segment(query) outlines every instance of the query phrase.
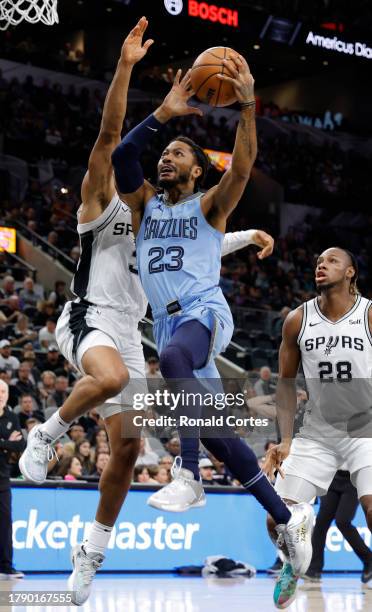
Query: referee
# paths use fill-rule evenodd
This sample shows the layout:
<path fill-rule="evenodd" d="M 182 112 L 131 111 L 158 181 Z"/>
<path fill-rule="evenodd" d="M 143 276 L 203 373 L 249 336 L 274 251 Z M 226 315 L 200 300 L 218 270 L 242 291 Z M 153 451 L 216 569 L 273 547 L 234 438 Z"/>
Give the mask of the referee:
<path fill-rule="evenodd" d="M 320 498 L 320 508 L 317 517 L 312 537 L 313 553 L 312 560 L 307 572 L 303 577 L 305 581 L 319 582 L 324 563 L 324 551 L 327 533 L 333 519 L 335 519 L 336 525 L 344 537 L 363 564 L 361 579 L 363 583 L 368 583 L 372 578 L 372 552 L 366 545 L 352 521 L 356 513 L 359 503 L 356 489 L 350 481 L 350 472 L 343 470 L 338 470 L 326 495 Z"/>
<path fill-rule="evenodd" d="M 9 395 L 9 389 L 7 384 L 2 380 L 0 380 L 0 523 L 1 527 L 0 532 L 0 580 L 6 580 L 14 578 L 23 578 L 24 574 L 15 570 L 12 563 L 13 554 L 12 537 L 11 491 L 10 482 L 10 468 L 8 460 L 9 456 L 12 452 L 18 453 L 23 451 L 26 445 L 21 432 L 17 416 L 7 407 L 7 403 Z"/>

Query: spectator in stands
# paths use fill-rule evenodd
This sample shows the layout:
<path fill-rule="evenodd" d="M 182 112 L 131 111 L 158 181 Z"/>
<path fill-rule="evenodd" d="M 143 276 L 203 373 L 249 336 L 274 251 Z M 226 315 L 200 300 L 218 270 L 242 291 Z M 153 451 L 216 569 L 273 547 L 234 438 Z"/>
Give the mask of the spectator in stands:
<path fill-rule="evenodd" d="M 50 345 L 55 345 L 56 341 L 55 335 L 56 323 L 56 319 L 53 317 L 49 317 L 46 322 L 46 325 L 39 330 L 38 338 L 41 349 L 47 351 Z"/>
<path fill-rule="evenodd" d="M 19 421 L 22 429 L 25 429 L 26 423 L 29 419 L 34 418 L 41 422 L 45 421 L 44 417 L 43 412 L 36 407 L 36 409 L 34 404 L 33 397 L 29 394 L 26 393 L 21 396 L 19 401 L 19 405 L 15 407 L 15 413 L 18 414 Z"/>
<path fill-rule="evenodd" d="M 147 467 L 142 465 L 139 466 L 135 466 L 134 470 L 133 481 L 139 483 L 149 483 L 150 479 L 150 475 Z"/>
<path fill-rule="evenodd" d="M 60 312 L 62 311 L 63 307 L 67 300 L 66 293 L 66 283 L 63 281 L 56 281 L 54 291 L 51 292 L 48 298 L 48 302 L 53 303 L 57 311 Z"/>
<path fill-rule="evenodd" d="M 273 336 L 277 338 L 281 337 L 282 332 L 282 328 L 285 320 L 291 310 L 288 306 L 284 306 L 280 311 L 279 316 L 273 320 L 272 332 Z"/>
<path fill-rule="evenodd" d="M 31 277 L 26 277 L 23 283 L 23 289 L 19 292 L 19 296 L 24 306 L 36 307 L 38 300 L 43 297 L 35 291 L 34 282 Z"/>
<path fill-rule="evenodd" d="M 49 407 L 57 405 L 54 398 L 54 394 L 56 386 L 56 377 L 55 373 L 49 370 L 45 370 L 41 375 L 41 381 L 38 385 L 39 393 L 42 405 L 44 410 Z"/>
<path fill-rule="evenodd" d="M 259 373 L 260 377 L 258 381 L 254 385 L 254 390 L 257 395 L 270 395 L 274 393 L 276 387 L 275 383 L 272 378 L 272 374 L 271 369 L 267 366 L 262 366 Z"/>
<path fill-rule="evenodd" d="M 0 369 L 5 369 L 10 372 L 12 377 L 18 369 L 20 365 L 19 359 L 11 354 L 11 345 L 9 341 L 5 339 L 0 341 Z"/>
<path fill-rule="evenodd" d="M 46 368 L 55 372 L 60 369 L 62 365 L 64 360 L 59 351 L 57 345 L 52 344 L 48 348 L 46 355 L 46 359 L 44 363 L 45 370 Z"/>
<path fill-rule="evenodd" d="M 167 469 L 168 474 L 169 474 L 173 463 L 174 459 L 172 456 L 168 455 L 164 455 L 164 456 L 160 458 L 159 463 L 159 467 L 163 467 Z"/>
<path fill-rule="evenodd" d="M 68 387 L 68 380 L 66 376 L 57 376 L 55 386 L 55 390 L 53 396 L 54 401 L 56 406 L 60 406 L 64 403 L 67 398 L 69 394 Z"/>
<path fill-rule="evenodd" d="M 177 456 L 180 456 L 180 442 L 178 437 L 173 437 L 167 442 L 164 445 L 169 454 L 174 458 Z"/>
<path fill-rule="evenodd" d="M 70 428 L 67 433 L 68 437 L 69 437 L 70 441 L 64 444 L 64 448 L 66 452 L 71 455 L 75 452 L 75 444 L 81 440 L 86 438 L 86 433 L 83 427 L 78 423 L 74 423 Z"/>
<path fill-rule="evenodd" d="M 76 480 L 81 478 L 82 474 L 82 466 L 79 459 L 74 456 L 64 457 L 60 463 L 56 474 L 64 478 L 64 480 Z"/>
<path fill-rule="evenodd" d="M 41 407 L 39 393 L 37 388 L 35 384 L 31 381 L 30 377 L 31 373 L 31 368 L 27 362 L 22 362 L 18 370 L 18 378 L 14 379 L 13 386 L 15 397 L 18 404 L 19 398 L 23 395 L 30 395 L 36 403 L 39 408 Z"/>
<path fill-rule="evenodd" d="M 159 366 L 159 360 L 156 356 L 152 356 L 147 359 L 146 360 L 146 378 L 158 379 L 162 379 L 162 377 Z"/>
<path fill-rule="evenodd" d="M 37 339 L 37 334 L 29 325 L 29 318 L 23 314 L 19 314 L 17 318 L 17 322 L 12 328 L 9 334 L 11 341 L 11 345 L 14 346 L 21 347 L 30 342 L 32 343 Z"/>
<path fill-rule="evenodd" d="M 53 247 L 59 248 L 59 237 L 57 232 L 53 230 L 49 232 L 47 238 L 47 243 Z M 54 253 L 54 249 L 50 249 L 50 253 L 53 257 Z"/>
<path fill-rule="evenodd" d="M 33 384 L 39 383 L 41 379 L 41 374 L 39 369 L 37 366 L 36 353 L 32 350 L 24 349 L 22 353 L 22 362 L 26 362 L 31 368 L 30 375 L 30 379 Z"/>
<path fill-rule="evenodd" d="M 152 451 L 147 438 L 141 438 L 139 454 L 135 465 L 151 465 L 149 464 L 157 465 L 159 462 L 159 458 L 157 454 L 153 451 Z"/>
<path fill-rule="evenodd" d="M 35 317 L 34 322 L 35 326 L 42 326 L 46 325 L 47 319 L 55 317 L 56 313 L 55 306 L 53 302 L 49 301 L 39 301 L 37 306 L 38 312 Z"/>
<path fill-rule="evenodd" d="M 100 452 L 110 454 L 110 448 L 108 443 L 106 442 L 100 442 L 96 445 L 95 450 L 96 448 L 95 456 L 97 457 Z"/>
<path fill-rule="evenodd" d="M 93 447 L 97 447 L 100 443 L 104 443 L 103 442 L 108 444 L 108 438 L 106 430 L 104 428 L 100 427 L 93 435 L 91 440 L 91 444 Z"/>
<path fill-rule="evenodd" d="M 155 482 L 163 485 L 169 483 L 170 481 L 170 474 L 166 467 L 156 466 L 150 465 L 148 468 L 149 473 L 151 478 Z"/>
<path fill-rule="evenodd" d="M 93 472 L 94 468 L 94 464 L 91 460 L 91 446 L 88 440 L 84 438 L 80 440 L 75 444 L 75 456 L 79 459 L 82 466 L 82 475 L 85 476 L 89 475 Z"/>
<path fill-rule="evenodd" d="M 6 300 L 16 293 L 15 286 L 15 280 L 13 276 L 9 275 L 6 275 L 3 280 L 2 287 L 0 290 L 0 298 L 1 302 L 0 303 L 4 300 Z"/>
<path fill-rule="evenodd" d="M 92 472 L 92 476 L 97 478 L 98 479 L 100 478 L 108 462 L 110 457 L 109 453 L 99 452 L 96 458 L 95 465 L 95 469 L 93 473 Z"/>
<path fill-rule="evenodd" d="M 203 458 L 199 460 L 199 464 L 200 476 L 204 485 L 208 484 L 209 485 L 215 485 L 219 483 L 214 479 L 214 467 L 212 462 L 207 458 Z"/>
<path fill-rule="evenodd" d="M 7 317 L 5 322 L 9 324 L 13 324 L 20 314 L 21 308 L 19 296 L 14 294 L 2 301 L 1 307 L 3 314 Z"/>

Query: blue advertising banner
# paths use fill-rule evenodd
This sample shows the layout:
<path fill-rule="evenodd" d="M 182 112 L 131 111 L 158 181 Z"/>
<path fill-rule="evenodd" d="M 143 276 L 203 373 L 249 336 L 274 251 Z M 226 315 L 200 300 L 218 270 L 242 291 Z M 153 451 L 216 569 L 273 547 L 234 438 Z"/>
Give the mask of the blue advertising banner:
<path fill-rule="evenodd" d="M 163 512 L 151 508 L 145 504 L 149 491 L 130 491 L 113 531 L 105 563 L 104 570 L 170 570 L 183 565 L 202 565 L 207 556 L 219 554 L 252 564 L 259 570 L 264 570 L 274 562 L 275 550 L 266 533 L 265 513 L 252 496 L 247 494 L 221 493 L 208 493 L 206 507 L 179 514 Z M 31 488 L 13 488 L 13 533 L 15 566 L 27 571 L 70 571 L 70 548 L 85 538 L 94 517 L 99 493 L 95 490 L 60 488 Z M 337 528 L 332 526 L 328 533 L 325 570 L 361 570 L 361 563 L 344 540 Z M 354 522 L 369 546 L 371 534 L 365 524 L 364 516 L 359 508 Z"/>

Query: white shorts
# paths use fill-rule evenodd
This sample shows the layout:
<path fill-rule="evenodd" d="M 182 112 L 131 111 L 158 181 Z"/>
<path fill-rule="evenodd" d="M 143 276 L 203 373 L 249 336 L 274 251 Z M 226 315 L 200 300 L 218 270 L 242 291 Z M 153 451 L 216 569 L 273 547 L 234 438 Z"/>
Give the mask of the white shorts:
<path fill-rule="evenodd" d="M 109 308 L 98 307 L 78 299 L 66 303 L 56 327 L 56 339 L 60 350 L 64 357 L 78 369 L 81 373 L 85 374 L 82 364 L 83 355 L 89 349 L 96 346 L 108 346 L 118 350 L 129 373 L 130 382 L 119 394 L 109 399 L 97 410 L 103 418 L 125 411 L 133 410 L 133 392 L 147 393 L 147 388 L 145 372 L 145 363 L 141 341 L 141 334 L 138 328 L 138 319 L 125 313 Z"/>
<path fill-rule="evenodd" d="M 276 492 L 284 499 L 300 502 L 309 500 L 302 498 L 304 490 L 312 497 L 316 495 L 325 495 L 338 469 L 349 470 L 353 484 L 358 484 L 356 476 L 359 471 L 365 468 L 372 468 L 372 438 L 358 438 L 326 439 L 326 443 L 318 440 L 296 437 L 293 441 L 290 454 L 281 466 L 285 476 L 284 480 L 278 473 L 275 485 Z M 372 494 L 372 481 L 369 493 L 367 493 L 363 485 L 363 491 L 358 491 L 359 497 L 363 495 Z M 299 480 L 305 480 L 304 488 L 300 486 Z"/>

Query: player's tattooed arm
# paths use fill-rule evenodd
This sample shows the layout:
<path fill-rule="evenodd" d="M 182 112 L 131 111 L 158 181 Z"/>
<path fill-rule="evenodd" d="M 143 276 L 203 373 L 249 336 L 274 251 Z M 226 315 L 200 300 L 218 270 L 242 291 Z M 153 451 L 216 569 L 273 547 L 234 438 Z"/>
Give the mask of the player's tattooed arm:
<path fill-rule="evenodd" d="M 232 157 L 231 167 L 226 171 L 218 185 L 209 190 L 203 199 L 203 208 L 211 223 L 218 229 L 224 231 L 223 223 L 238 203 L 248 182 L 257 153 L 257 141 L 255 115 L 254 80 L 247 63 L 243 57 L 237 54 L 231 58 L 234 64 L 233 68 L 229 60 L 229 70 L 233 76 L 219 75 L 220 79 L 231 83 L 235 91 L 238 101 L 242 106 Z"/>
<path fill-rule="evenodd" d="M 272 479 L 276 470 L 280 470 L 280 466 L 282 462 L 288 455 L 290 451 L 293 434 L 294 421 L 297 408 L 297 402 L 296 379 L 301 356 L 300 350 L 298 344 L 298 339 L 302 325 L 303 311 L 302 306 L 289 313 L 283 325 L 282 334 L 282 340 L 279 352 L 279 377 L 276 392 L 276 411 L 281 437 L 281 443 L 272 448 L 266 455 L 263 468 L 266 474 Z"/>
<path fill-rule="evenodd" d="M 149 39 L 143 44 L 143 37 L 148 25 L 147 19 L 142 17 L 124 40 L 114 77 L 107 94 L 103 110 L 100 131 L 89 158 L 88 169 L 82 184 L 82 198 L 83 206 L 80 217 L 80 223 L 93 221 L 109 203 L 115 192 L 115 187 L 111 157 L 113 151 L 120 141 L 127 104 L 127 95 L 133 66 L 144 57 L 154 40 Z"/>

